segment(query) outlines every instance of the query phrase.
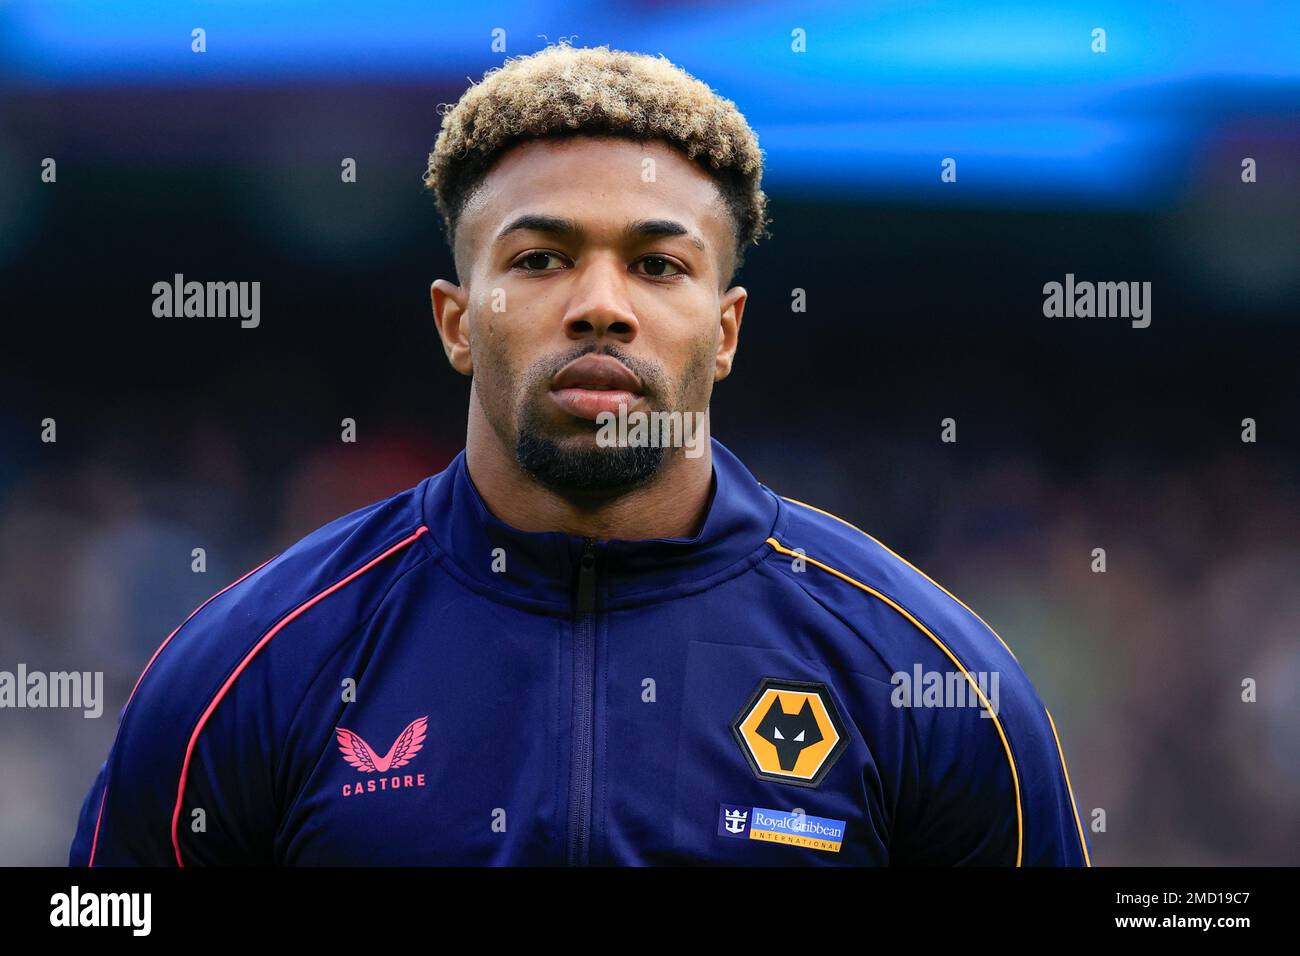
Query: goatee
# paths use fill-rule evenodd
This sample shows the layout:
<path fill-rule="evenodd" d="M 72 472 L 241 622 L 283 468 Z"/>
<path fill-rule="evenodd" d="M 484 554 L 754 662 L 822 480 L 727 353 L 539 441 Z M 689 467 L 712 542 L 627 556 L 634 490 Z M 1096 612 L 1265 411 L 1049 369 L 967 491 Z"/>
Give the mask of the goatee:
<path fill-rule="evenodd" d="M 656 475 L 662 465 L 665 448 L 658 446 L 648 445 L 607 447 L 591 446 L 573 447 L 550 438 L 537 423 L 527 419 L 520 422 L 515 449 L 516 460 L 523 471 L 541 484 L 560 492 L 600 492 L 627 491 L 646 483 Z"/>

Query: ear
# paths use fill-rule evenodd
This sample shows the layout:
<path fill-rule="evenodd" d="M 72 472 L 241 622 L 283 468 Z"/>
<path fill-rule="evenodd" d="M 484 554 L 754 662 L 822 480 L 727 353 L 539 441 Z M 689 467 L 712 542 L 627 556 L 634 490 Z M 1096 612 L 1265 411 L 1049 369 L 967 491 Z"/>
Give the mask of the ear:
<path fill-rule="evenodd" d="M 468 305 L 468 291 L 444 279 L 438 279 L 431 285 L 431 299 L 435 322 L 448 360 L 454 369 L 466 376 L 473 376 L 473 367 L 469 341 L 469 329 L 467 317 Z"/>
<path fill-rule="evenodd" d="M 747 290 L 737 285 L 726 292 L 721 301 L 720 325 L 721 333 L 715 363 L 715 382 L 726 378 L 730 373 L 738 345 L 739 332 L 747 299 Z"/>

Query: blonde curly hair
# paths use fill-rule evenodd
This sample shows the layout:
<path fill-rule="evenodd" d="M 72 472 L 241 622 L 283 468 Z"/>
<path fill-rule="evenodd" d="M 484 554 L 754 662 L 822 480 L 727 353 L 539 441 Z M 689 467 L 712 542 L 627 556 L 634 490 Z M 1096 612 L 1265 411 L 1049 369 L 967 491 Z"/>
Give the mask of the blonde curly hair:
<path fill-rule="evenodd" d="M 504 65 L 487 71 L 482 82 L 472 85 L 455 105 L 441 104 L 442 124 L 423 179 L 443 219 L 448 243 L 454 251 L 457 223 L 466 203 L 496 160 L 513 146 L 524 140 L 581 135 L 619 136 L 635 140 L 663 140 L 680 149 L 713 177 L 733 220 L 736 243 L 733 273 L 742 266 L 746 247 L 767 234 L 766 197 L 760 186 L 764 160 L 755 133 L 733 103 L 665 58 L 612 50 L 607 47 L 575 48 L 562 41 L 531 55 L 507 60 Z"/>

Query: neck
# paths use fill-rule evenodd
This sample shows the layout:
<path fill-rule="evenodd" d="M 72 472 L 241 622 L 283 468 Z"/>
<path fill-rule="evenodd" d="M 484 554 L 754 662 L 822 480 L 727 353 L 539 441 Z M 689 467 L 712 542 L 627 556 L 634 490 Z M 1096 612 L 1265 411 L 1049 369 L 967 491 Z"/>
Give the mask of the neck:
<path fill-rule="evenodd" d="M 711 446 L 703 441 L 703 455 L 688 459 L 681 449 L 670 449 L 658 474 L 647 484 L 624 493 L 589 496 L 562 494 L 526 476 L 517 463 L 512 450 L 506 448 L 484 417 L 476 401 L 471 401 L 465 458 L 471 479 L 488 509 L 500 520 L 519 530 L 529 532 L 557 532 L 584 537 L 631 540 L 696 536 L 707 514 L 712 478 Z"/>

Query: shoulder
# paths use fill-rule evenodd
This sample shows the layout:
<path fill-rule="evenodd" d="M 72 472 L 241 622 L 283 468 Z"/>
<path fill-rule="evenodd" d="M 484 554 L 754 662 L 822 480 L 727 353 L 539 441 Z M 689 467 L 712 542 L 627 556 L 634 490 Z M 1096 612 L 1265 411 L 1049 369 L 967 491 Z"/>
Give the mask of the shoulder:
<path fill-rule="evenodd" d="M 143 671 L 122 710 L 117 738 L 111 751 L 89 853 L 107 861 L 268 860 L 276 823 L 273 809 L 296 788 L 312 748 L 295 748 L 292 730 L 303 713 L 321 720 L 319 712 L 301 705 L 338 655 L 361 655 L 371 632 L 367 625 L 406 572 L 430 559 L 431 552 L 423 546 L 422 497 L 426 482 L 328 523 L 213 595 L 168 634 Z M 206 840 L 178 827 L 186 802 L 212 817 Z"/>
<path fill-rule="evenodd" d="M 153 717 L 220 699 L 238 679 L 261 673 L 261 682 L 273 681 L 276 701 L 294 699 L 292 683 L 306 686 L 322 665 L 348 643 L 407 571 L 431 557 L 421 540 L 425 533 L 421 505 L 424 489 L 430 480 L 329 522 L 214 594 L 167 636 L 139 679 L 122 720 L 128 720 L 132 711 L 144 709 Z M 190 722 L 194 714 L 173 713 L 174 718 Z"/>
<path fill-rule="evenodd" d="M 928 821 L 912 822 L 921 844 L 934 848 L 949 840 L 952 860 L 1039 858 L 1045 846 L 1068 846 L 1076 829 L 1058 736 L 1035 688 L 1007 643 L 964 601 L 868 533 L 814 506 L 781 497 L 781 514 L 770 542 L 777 557 L 809 597 L 835 613 L 884 664 L 894 685 L 891 701 L 911 722 L 918 749 L 916 792 L 928 794 Z M 799 557 L 808 565 L 799 573 L 792 566 Z"/>
<path fill-rule="evenodd" d="M 775 553 L 793 567 L 800 567 L 800 582 L 811 598 L 832 603 L 837 610 L 856 610 L 848 621 L 862 621 L 864 613 L 877 623 L 892 621 L 898 633 L 910 633 L 961 666 L 983 669 L 1015 667 L 1015 655 L 1005 641 L 964 601 L 918 567 L 862 529 L 814 505 L 779 496 L 780 514 L 770 543 Z M 863 639 L 873 640 L 873 629 L 868 627 Z M 801 557 L 803 566 L 794 564 Z"/>

